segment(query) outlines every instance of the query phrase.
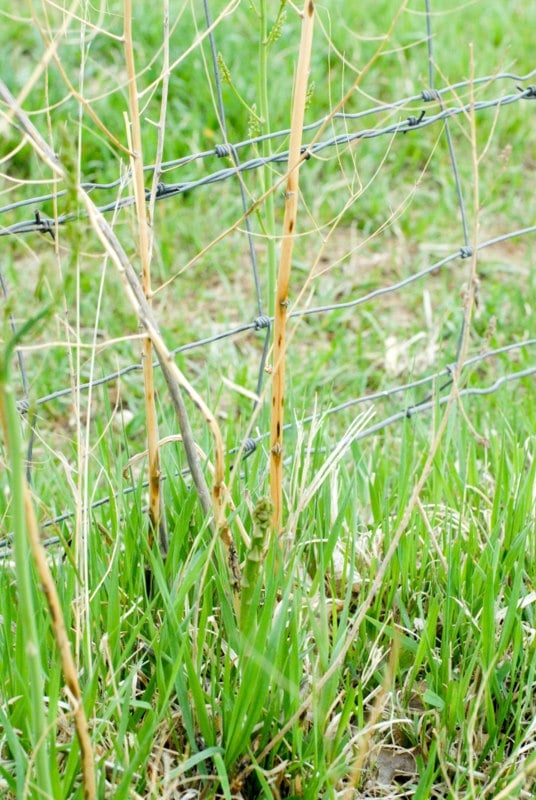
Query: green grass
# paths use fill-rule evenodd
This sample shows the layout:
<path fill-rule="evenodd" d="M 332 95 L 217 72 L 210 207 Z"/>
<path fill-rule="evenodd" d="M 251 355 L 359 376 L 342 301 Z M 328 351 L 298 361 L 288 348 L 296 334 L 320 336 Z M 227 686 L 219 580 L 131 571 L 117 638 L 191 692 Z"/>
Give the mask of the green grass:
<path fill-rule="evenodd" d="M 398 517 L 406 503 L 427 437 L 408 430 L 402 443 L 404 463 L 397 469 L 390 449 L 378 442 L 367 455 L 377 472 L 367 491 L 357 483 L 353 463 L 337 469 L 338 507 L 330 485 L 325 485 L 297 521 L 294 550 L 284 566 L 270 550 L 263 562 L 263 596 L 249 630 L 241 630 L 232 608 L 223 562 L 196 510 L 191 491 L 177 482 L 165 484 L 172 548 L 164 565 L 157 553 L 148 553 L 136 498 L 95 512 L 96 527 L 90 545 L 90 638 L 94 645 L 86 698 L 101 756 L 114 764 L 113 796 L 128 797 L 132 788 L 151 797 L 145 763 L 151 761 L 156 785 L 217 787 L 217 775 L 240 781 L 285 722 L 308 700 L 311 708 L 248 776 L 242 788 L 248 796 L 276 796 L 301 784 L 304 797 L 334 796 L 350 773 L 361 728 L 366 725 L 372 699 L 382 682 L 390 648 L 398 640 L 398 660 L 384 699 L 384 724 L 374 736 L 375 754 L 410 752 L 415 758 L 415 772 L 406 779 L 420 792 L 432 776 L 437 796 L 486 797 L 488 784 L 499 788 L 514 774 L 533 735 L 534 627 L 533 603 L 523 604 L 534 591 L 534 534 L 533 511 L 534 463 L 517 439 L 531 433 L 521 426 L 485 451 L 458 424 L 435 466 L 423 502 L 434 540 L 416 513 L 361 626 L 340 663 L 338 657 Z M 15 674 L 22 619 L 8 610 L 14 600 L 8 567 L 2 573 L 4 696 L 14 697 L 20 692 Z M 8 733 L 21 726 L 17 746 L 26 744 L 25 719 L 13 717 L 5 727 L 4 770 L 15 779 L 28 763 L 9 743 Z M 45 615 L 38 618 L 48 656 L 50 683 L 59 679 Z M 67 610 L 75 589 L 65 563 L 57 577 Z M 157 587 L 151 599 L 146 596 L 143 561 L 152 563 Z M 332 664 L 337 665 L 332 679 L 315 695 L 315 684 Z M 75 777 L 66 768 L 62 792 L 71 797 Z M 344 569 L 336 571 L 333 551 L 343 547 Z M 354 569 L 360 575 L 361 590 L 352 590 Z M 366 778 L 373 781 L 373 758 Z M 443 794 L 448 781 L 455 794 Z M 172 774 L 166 776 L 165 756 Z M 276 770 L 266 781 L 264 771 Z"/>
<path fill-rule="evenodd" d="M 2 443 L 1 535 L 15 534 L 10 556 L 0 562 L 0 795 L 6 799 L 83 798 L 80 754 L 46 603 L 27 552 L 20 485 L 34 411 L 32 494 L 40 523 L 66 510 L 74 516 L 45 530 L 61 541 L 48 550 L 81 683 L 96 761 L 99 798 L 341 798 L 398 797 L 472 800 L 532 797 L 536 789 L 535 730 L 536 644 L 535 412 L 533 375 L 454 403 L 416 505 L 413 494 L 445 412 L 444 405 L 384 428 L 372 436 L 340 444 L 364 405 L 326 414 L 337 404 L 418 379 L 453 363 L 457 348 L 468 262 L 459 260 L 391 295 L 291 322 L 285 419 L 296 423 L 286 435 L 285 492 L 287 531 L 280 542 L 262 541 L 258 502 L 268 494 L 268 439 L 250 458 L 226 473 L 236 510 L 229 516 L 247 583 L 233 593 L 223 547 L 200 512 L 180 442 L 170 440 L 161 450 L 170 549 L 166 559 L 148 543 L 144 460 L 133 459 L 146 448 L 142 375 L 133 371 L 117 382 L 37 406 Z M 436 125 L 402 136 L 380 137 L 330 149 L 304 163 L 291 293 L 299 307 L 344 302 L 411 276 L 465 244 L 444 129 Z M 37 234 L 2 238 L 2 271 L 10 292 L 3 311 L 2 365 L 9 364 L 9 313 L 20 327 L 50 303 L 48 316 L 22 338 L 32 401 L 71 383 L 96 378 L 139 360 L 138 322 L 87 218 L 61 228 L 58 241 Z M 232 179 L 156 204 L 153 280 L 156 288 L 175 276 L 154 298 L 154 313 L 170 348 L 231 328 L 258 315 L 238 187 Z M 299 19 L 287 2 L 279 38 L 272 32 L 280 5 L 241 2 L 215 26 L 216 46 L 230 74 L 222 89 L 229 142 L 288 127 Z M 476 115 L 476 144 L 479 155 L 479 241 L 531 224 L 534 217 L 534 103 L 528 100 Z M 473 42 L 475 76 L 533 69 L 529 2 L 459 5 L 432 2 L 437 87 L 470 76 L 469 42 Z M 390 2 L 362 5 L 328 0 L 318 4 L 307 123 L 333 110 L 377 51 L 397 11 Z M 484 250 L 479 255 L 480 300 L 469 335 L 469 356 L 535 336 L 531 234 Z M 217 415 L 228 449 L 240 444 L 250 424 L 263 336 L 251 332 L 178 355 L 177 363 Z M 114 181 L 125 167 L 125 157 L 79 109 L 52 60 L 22 105 L 56 151 L 85 180 Z M 349 113 L 417 94 L 428 85 L 424 4 L 412 0 L 344 108 Z M 171 73 L 164 160 L 210 149 L 220 142 L 210 52 L 206 38 Z M 107 129 L 124 144 L 128 100 L 121 43 L 89 28 L 85 32 L 83 94 Z M 44 52 L 42 26 L 56 30 L 64 16 L 50 5 L 18 13 L 1 0 L 0 46 L 18 66 L 6 79 L 14 96 L 22 90 Z M 284 204 L 282 185 L 251 217 L 262 282 L 263 306 L 268 308 Z M 50 175 L 27 143 L 2 164 L 2 205 L 51 191 Z M 141 93 L 161 74 L 162 10 L 159 4 L 135 3 L 136 59 Z M 533 349 L 527 346 L 478 363 L 464 374 L 464 388 L 479 388 L 533 364 Z M 470 120 L 462 115 L 449 121 L 472 235 L 475 224 Z M 170 60 L 177 59 L 205 28 L 202 3 L 171 4 Z M 145 161 L 154 159 L 161 89 L 141 95 Z M 74 21 L 57 54 L 77 91 L 81 80 L 80 21 Z M 420 103 L 346 123 L 348 130 L 383 127 L 433 107 Z M 378 400 L 368 427 L 422 399 L 430 386 Z M 120 37 L 123 4 L 111 1 L 104 10 L 87 7 L 87 22 Z M 243 175 L 250 202 L 286 173 L 283 163 Z M 119 211 L 114 227 L 137 269 L 135 213 Z M 156 373 L 160 436 L 178 433 L 165 384 Z M 196 179 L 231 162 L 212 158 L 165 174 L 168 182 Z M 189 404 L 196 441 L 211 459 L 212 441 L 197 410 Z M 516 92 L 514 81 L 475 88 L 477 101 Z M 1 378 L 2 397 L 23 396 L 15 365 Z M 283 139 L 239 152 L 242 160 L 288 147 Z M 33 217 L 32 205 L 1 216 L 3 225 Z M 265 433 L 270 423 L 266 396 L 252 433 Z M 3 139 L 3 156 L 21 140 L 13 126 Z M 59 213 L 73 208 L 73 191 L 58 200 Z M 341 123 L 329 123 L 321 139 L 345 131 Z M 238 517 L 254 540 L 252 550 L 239 534 Z M 468 86 L 445 104 L 470 101 Z M 227 4 L 218 0 L 210 6 L 215 21 Z M 87 503 L 109 497 L 109 502 L 86 511 Z"/>

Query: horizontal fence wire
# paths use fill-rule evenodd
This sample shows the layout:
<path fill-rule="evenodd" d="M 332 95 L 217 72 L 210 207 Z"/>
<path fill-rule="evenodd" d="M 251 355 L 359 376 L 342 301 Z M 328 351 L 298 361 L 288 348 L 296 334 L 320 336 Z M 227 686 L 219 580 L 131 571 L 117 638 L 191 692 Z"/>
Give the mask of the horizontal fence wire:
<path fill-rule="evenodd" d="M 433 115 L 412 114 L 399 121 L 383 127 L 358 130 L 352 133 L 347 132 L 302 146 L 304 161 L 327 149 L 339 147 L 361 140 L 416 132 L 454 117 L 472 112 L 479 113 L 490 109 L 506 107 L 519 101 L 536 99 L 536 86 L 518 87 L 517 93 L 459 106 L 450 106 Z M 67 195 L 66 189 L 22 200 L 0 207 L 0 216 L 26 206 L 36 206 L 33 219 L 0 226 L 0 236 L 9 236 L 37 232 L 53 235 L 55 227 L 80 219 L 82 212 L 69 212 L 59 215 L 54 219 L 44 216 L 37 207 Z M 288 160 L 288 149 L 265 157 L 257 157 L 211 173 L 198 179 L 173 183 L 159 182 L 156 200 L 161 201 L 206 186 L 228 180 L 244 172 L 260 169 L 271 164 L 286 164 Z M 413 96 L 394 104 L 383 104 L 367 111 L 355 113 L 337 113 L 323 118 L 305 127 L 303 131 L 315 130 L 331 122 L 343 120 L 345 124 L 365 116 L 398 109 L 411 103 L 440 101 L 447 92 L 471 85 L 470 82 L 462 82 L 437 90 L 425 90 L 419 95 Z M 288 129 L 264 136 L 256 137 L 238 143 L 217 145 L 214 149 L 193 154 L 173 161 L 163 162 L 160 168 L 164 173 L 189 164 L 200 159 L 230 157 L 232 152 L 258 144 L 264 140 L 284 138 L 289 135 Z M 104 184 L 87 182 L 80 186 L 92 194 L 124 187 L 130 183 L 132 177 L 128 171 L 120 179 Z M 118 211 L 131 206 L 135 203 L 134 195 L 95 205 L 104 214 Z M 529 80 L 536 75 L 535 70 L 524 76 L 509 75 L 491 76 L 480 79 L 485 82 L 508 78 L 519 82 Z M 154 170 L 154 166 L 148 166 L 144 169 L 150 173 Z M 145 197 L 149 200 L 150 190 Z"/>
<path fill-rule="evenodd" d="M 449 402 L 449 396 L 438 397 L 434 395 L 429 399 L 409 406 L 405 409 L 389 416 L 353 435 L 351 439 L 343 439 L 341 444 L 348 445 L 352 442 L 357 442 L 381 431 L 393 424 Z M 442 371 L 407 384 L 344 402 L 323 412 L 323 416 L 326 417 L 357 405 L 382 399 L 431 383 L 442 377 L 446 377 L 450 379 L 442 388 L 453 383 L 449 377 L 452 373 L 451 367 L 447 367 Z M 457 391 L 458 398 L 488 395 L 492 394 L 508 383 L 536 375 L 536 365 L 501 377 L 487 387 L 470 387 Z M 499 354 L 536 345 L 536 338 L 523 342 L 509 345 L 467 360 L 463 365 L 463 369 Z M 269 431 L 259 436 L 248 438 L 242 445 L 229 449 L 228 454 L 232 455 L 243 449 L 248 455 L 255 450 L 258 444 L 269 437 Z M 43 522 L 41 526 L 43 530 L 56 526 L 75 517 L 75 511 L 67 511 Z M 12 534 L 7 534 L 0 542 L 0 560 L 11 556 Z M 310 415 L 295 423 L 284 424 L 284 431 L 292 430 L 297 424 L 307 425 L 319 417 Z M 139 490 L 139 486 L 129 486 L 112 494 L 116 501 L 120 496 L 124 497 Z M 111 502 L 109 495 L 90 504 L 89 509 L 95 510 Z M 62 541 L 60 537 L 49 537 L 43 541 L 46 546 L 57 544 Z M 187 476 L 190 471 L 186 468 L 176 475 Z M 148 480 L 140 484 L 143 489 L 148 488 Z M 167 476 L 162 474 L 162 481 L 167 480 Z"/>
<path fill-rule="evenodd" d="M 351 300 L 314 307 L 294 310 L 288 315 L 291 319 L 334 312 L 351 308 L 367 303 L 380 296 L 396 292 L 431 274 L 435 273 L 453 261 L 469 257 L 471 253 L 461 248 L 451 254 L 433 263 L 426 268 L 400 281 L 374 290 L 366 294 Z M 251 321 L 216 334 L 186 343 L 170 350 L 172 355 L 183 353 L 249 332 L 259 331 L 273 321 L 273 317 L 256 317 Z M 115 381 L 133 372 L 142 371 L 143 367 L 140 363 L 134 363 L 99 378 L 80 384 L 77 389 L 83 392 Z M 478 244 L 475 250 L 480 251 L 498 244 L 532 233 L 536 233 L 536 225 L 495 237 Z M 72 394 L 72 387 L 69 386 L 43 396 L 32 401 L 32 407 L 39 406 Z M 17 405 L 21 413 L 26 413 L 30 407 L 29 400 L 18 400 Z M 512 345 L 513 348 L 535 345 L 536 339 Z M 507 352 L 508 348 L 491 352 L 495 353 Z M 153 366 L 159 369 L 159 362 L 155 361 Z M 357 401 L 370 399 L 365 396 Z M 431 380 L 425 377 L 424 381 Z"/>
<path fill-rule="evenodd" d="M 430 66 L 429 88 L 415 95 L 390 103 L 379 104 L 356 113 L 339 112 L 327 115 L 305 126 L 304 134 L 323 132 L 326 126 L 344 125 L 344 131 L 325 138 L 314 137 L 302 147 L 304 165 L 324 151 L 383 136 L 416 135 L 427 127 L 440 125 L 448 128 L 449 120 L 468 113 L 480 114 L 493 108 L 502 114 L 513 104 L 536 99 L 536 85 L 521 86 L 536 76 L 536 69 L 524 75 L 505 72 L 434 88 L 433 73 Z M 233 143 L 227 141 L 223 108 L 220 104 L 223 142 L 213 148 L 161 163 L 158 167 L 166 179 L 159 182 L 156 199 L 162 201 L 208 186 L 229 181 L 244 173 L 261 169 L 268 165 L 288 164 L 288 151 L 283 146 L 291 131 L 283 130 Z M 410 382 L 348 400 L 325 410 L 323 417 L 365 404 L 374 404 L 400 395 L 404 398 L 400 410 L 370 425 L 353 437 L 353 441 L 360 441 L 406 419 L 412 418 L 448 401 L 450 396 L 442 393 L 452 386 L 455 363 Z M 290 319 L 317 316 L 356 307 L 405 288 L 457 260 L 470 258 L 473 253 L 468 241 L 462 194 L 456 167 L 455 155 L 451 147 L 451 161 L 458 192 L 463 231 L 463 243 L 450 254 L 406 278 L 349 300 L 312 307 L 292 309 Z M 43 206 L 67 194 L 67 190 L 61 189 L 55 192 L 23 199 L 0 207 L 0 220 L 29 207 L 33 208 L 33 218 L 0 224 L 0 237 L 39 233 L 54 237 L 57 227 L 80 219 L 82 214 L 68 211 L 53 218 L 44 213 Z M 256 279 L 257 315 L 254 319 L 221 332 L 182 344 L 170 351 L 176 355 L 230 338 L 267 331 L 261 364 L 263 368 L 272 317 L 263 313 L 258 284 Z M 80 185 L 92 195 L 101 213 L 117 212 L 135 204 L 133 195 L 106 200 L 106 194 L 117 194 L 130 185 L 132 175 L 127 171 L 119 179 L 106 183 L 87 182 Z M 459 398 L 493 394 L 506 384 L 533 376 L 536 372 L 535 366 L 501 376 L 488 386 L 460 388 L 456 394 Z M 531 350 L 536 346 L 536 337 L 486 351 L 465 360 L 461 368 L 462 380 L 467 370 L 483 362 L 508 353 Z M 461 92 L 479 87 L 487 88 L 501 82 L 514 82 L 516 91 L 469 103 L 446 104 L 451 95 L 458 101 Z M 171 181 L 172 173 L 200 161 L 210 162 L 214 158 L 229 158 L 233 165 L 207 173 L 201 178 Z M 17 405 L 21 414 L 34 413 L 36 408 L 72 394 L 73 388 L 69 386 L 32 400 L 26 391 Z M 117 380 L 130 373 L 142 370 L 141 364 L 135 363 L 77 386 L 77 390 L 86 391 Z M 536 232 L 534 224 L 477 243 L 476 252 Z M 245 437 L 240 445 L 229 449 L 228 455 L 249 456 L 270 434 Z M 267 141 L 279 144 L 282 149 L 266 157 L 254 157 L 241 161 L 238 155 Z M 399 115 L 403 111 L 403 116 L 390 124 L 349 130 L 357 122 L 376 115 Z M 61 524 L 74 516 L 74 512 L 67 511 L 41 523 L 44 530 Z M 8 533 L 0 541 L 0 558 L 9 557 L 11 550 L 11 537 Z M 285 425 L 285 430 L 310 423 L 317 418 L 313 415 Z M 130 486 L 111 494 L 115 499 L 136 491 L 139 487 Z M 91 503 L 90 509 L 95 510 L 110 502 L 111 497 L 107 496 Z M 420 388 L 427 391 L 420 401 L 404 399 Z M 242 189 L 243 214 L 247 221 L 250 213 Z M 48 537 L 46 544 L 61 542 L 60 537 Z M 250 255 L 255 269 L 255 255 L 250 239 Z M 428 108 L 436 103 L 440 111 L 431 114 Z M 143 169 L 150 176 L 156 167 L 149 165 Z M 2 275 L 2 286 L 6 295 L 7 289 Z M 428 48 L 431 55 L 431 34 Z"/>

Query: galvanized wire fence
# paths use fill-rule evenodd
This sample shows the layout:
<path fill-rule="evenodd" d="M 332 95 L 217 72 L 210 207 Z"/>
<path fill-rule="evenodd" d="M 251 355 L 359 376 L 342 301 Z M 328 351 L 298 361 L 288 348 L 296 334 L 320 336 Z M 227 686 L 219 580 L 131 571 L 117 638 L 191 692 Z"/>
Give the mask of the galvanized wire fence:
<path fill-rule="evenodd" d="M 521 102 L 536 111 L 536 86 L 529 83 L 536 75 L 536 69 L 522 75 L 504 72 L 435 87 L 431 4 L 426 0 L 428 59 L 428 88 L 392 103 L 375 104 L 355 114 L 337 110 L 304 127 L 303 171 L 316 162 L 320 154 L 336 153 L 354 143 L 384 137 L 394 142 L 398 137 L 419 136 L 424 129 L 434 128 L 446 139 L 458 207 L 459 243 L 451 252 L 401 280 L 385 283 L 367 292 L 335 302 L 312 306 L 304 299 L 293 308 L 290 319 L 317 318 L 370 303 L 403 290 L 460 260 L 470 259 L 481 251 L 534 235 L 536 228 L 528 218 L 526 225 L 474 243 L 465 206 L 466 190 L 459 172 L 457 158 L 468 158 L 467 152 L 457 152 L 449 125 L 458 117 L 479 117 L 492 110 L 497 118 Z M 252 217 L 262 201 L 251 201 L 245 187 L 248 174 L 272 165 L 288 163 L 286 144 L 288 129 L 231 143 L 228 138 L 214 30 L 207 0 L 203 0 L 216 89 L 216 97 L 222 142 L 213 148 L 159 164 L 160 178 L 155 200 L 173 205 L 179 195 L 209 187 L 222 192 L 222 198 L 238 191 L 243 214 L 233 228 L 241 224 L 245 229 L 253 281 L 255 314 L 238 325 L 176 345 L 173 354 L 184 353 L 239 336 L 264 334 L 264 342 L 258 362 L 256 387 L 247 387 L 256 398 L 251 413 L 256 413 L 264 384 L 272 318 L 265 309 Z M 458 345 L 451 361 L 411 381 L 348 399 L 324 410 L 328 416 L 366 404 L 373 406 L 386 398 L 399 398 L 399 409 L 375 422 L 354 437 L 357 441 L 446 402 L 460 351 Z M 60 198 L 69 199 L 69 189 L 63 189 L 31 197 L 20 197 L 0 208 L 0 236 L 22 242 L 31 235 L 34 249 L 40 246 L 39 234 L 58 238 L 62 227 L 80 223 L 80 210 L 66 210 L 53 216 L 50 210 Z M 129 193 L 132 178 L 128 172 L 110 183 L 83 183 L 101 212 L 119 217 L 120 212 L 134 204 L 134 196 Z M 73 394 L 72 382 L 34 398 L 28 376 L 30 358 L 18 354 L 23 395 L 17 404 L 22 415 Z M 487 348 L 463 361 L 462 374 L 505 354 L 534 352 L 536 338 L 528 337 L 494 348 Z M 536 365 L 505 372 L 487 385 L 469 385 L 459 389 L 459 397 L 492 394 L 508 383 L 532 377 L 536 371 Z M 264 432 L 252 433 L 252 425 L 245 425 L 228 454 L 248 457 L 269 434 Z M 84 392 L 116 381 L 143 368 L 139 363 L 131 363 L 98 378 L 77 385 L 77 392 Z M 266 157 L 248 154 L 267 141 L 281 148 Z M 463 103 L 458 100 L 463 90 L 473 94 L 477 89 L 494 96 Z M 44 523 L 49 528 L 68 518 L 72 512 L 68 511 Z M 198 174 L 202 163 L 205 173 L 200 177 L 184 177 L 193 164 Z M 18 288 L 9 287 L 5 276 L 0 273 L 3 296 Z M 461 313 L 457 337 L 460 344 L 464 333 L 464 317 Z M 0 553 L 9 552 L 9 537 L 0 540 Z M 214 161 L 228 159 L 229 166 L 214 168 Z M 93 508 L 109 502 L 109 495 L 92 503 Z M 284 182 L 279 178 L 270 189 L 275 192 Z M 146 166 L 146 173 L 151 179 L 156 167 Z M 303 418 L 303 425 L 313 420 L 313 415 Z M 426 169 L 433 173 L 433 156 Z M 346 354 L 340 355 L 342 365 Z"/>

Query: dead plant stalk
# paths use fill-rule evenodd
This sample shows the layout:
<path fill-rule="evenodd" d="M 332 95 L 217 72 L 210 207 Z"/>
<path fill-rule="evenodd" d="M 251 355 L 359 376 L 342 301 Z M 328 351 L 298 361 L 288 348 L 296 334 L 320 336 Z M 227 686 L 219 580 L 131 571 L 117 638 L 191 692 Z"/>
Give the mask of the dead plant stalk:
<path fill-rule="evenodd" d="M 302 26 L 292 105 L 292 113 L 282 241 L 280 261 L 277 279 L 274 328 L 273 372 L 271 419 L 270 454 L 270 482 L 273 511 L 272 522 L 273 530 L 277 535 L 281 534 L 283 517 L 282 507 L 284 397 L 285 384 L 286 328 L 288 313 L 291 266 L 296 227 L 299 184 L 299 168 L 303 157 L 301 152 L 303 127 L 314 23 L 314 0 L 306 0 L 302 14 Z"/>
<path fill-rule="evenodd" d="M 22 533 L 23 540 L 27 538 L 35 567 L 48 606 L 52 630 L 60 656 L 61 666 L 66 686 L 66 691 L 73 715 L 80 748 L 83 791 L 85 800 L 96 800 L 97 794 L 94 755 L 75 662 L 70 643 L 58 593 L 41 539 L 30 489 L 26 476 L 16 465 L 15 451 L 20 449 L 20 438 L 12 433 L 19 428 L 19 416 L 16 408 L 13 389 L 4 383 L 7 370 L 3 370 L 3 379 L 0 385 L 0 425 L 6 450 L 11 459 L 11 471 L 14 501 L 16 507 L 21 499 L 23 506 L 23 518 L 16 520 L 16 525 Z M 30 635 L 25 643 L 27 659 L 40 658 L 37 646 L 37 629 L 25 632 Z M 19 584 L 19 599 L 21 607 L 24 606 L 24 592 Z M 45 741 L 41 741 L 36 749 L 47 746 Z M 16 561 L 19 546 L 15 537 Z"/>
<path fill-rule="evenodd" d="M 203 399 L 185 377 L 177 366 L 171 353 L 165 343 L 136 273 L 125 251 L 113 230 L 85 190 L 77 184 L 78 194 L 94 230 L 115 267 L 123 284 L 126 297 L 137 314 L 140 322 L 151 340 L 163 373 L 177 417 L 186 453 L 188 464 L 203 512 L 208 516 L 212 512 L 214 529 L 221 537 L 227 551 L 233 585 L 237 584 L 236 550 L 225 514 L 226 498 L 224 487 L 224 447 L 222 434 L 216 419 Z M 0 78 L 0 99 L 11 109 L 18 124 L 39 156 L 52 170 L 57 177 L 65 180 L 69 178 L 66 168 L 32 123 L 26 113 L 18 107 L 16 101 L 4 82 Z M 196 449 L 188 416 L 182 395 L 183 390 L 200 412 L 213 438 L 214 450 L 214 474 L 211 497 Z"/>
<path fill-rule="evenodd" d="M 24 495 L 27 530 L 33 558 L 42 588 L 48 605 L 53 633 L 59 652 L 69 700 L 71 707 L 80 748 L 84 796 L 85 800 L 95 800 L 97 792 L 94 757 L 90 734 L 75 663 L 72 653 L 58 593 L 41 539 L 31 495 L 26 479 L 24 479 Z"/>
<path fill-rule="evenodd" d="M 367 594 L 363 597 L 358 610 L 347 632 L 345 641 L 330 666 L 315 683 L 314 690 L 310 692 L 296 711 L 281 727 L 272 739 L 256 757 L 257 763 L 261 763 L 274 748 L 286 735 L 311 706 L 315 697 L 340 668 L 350 648 L 356 641 L 365 618 L 381 587 L 389 566 L 410 523 L 413 514 L 418 505 L 422 491 L 433 469 L 435 459 L 454 408 L 461 402 L 459 396 L 461 375 L 466 358 L 471 330 L 471 323 L 474 309 L 477 271 L 478 235 L 478 214 L 480 207 L 479 176 L 479 164 L 477 150 L 477 137 L 475 113 L 474 84 L 471 82 L 471 98 L 470 111 L 467 116 L 470 128 L 473 174 L 473 203 L 474 215 L 472 255 L 468 269 L 467 291 L 463 305 L 464 322 L 463 333 L 456 364 L 452 372 L 452 388 L 447 401 L 445 412 L 437 424 L 426 460 L 398 526 L 392 536 L 390 544 L 376 572 Z M 249 765 L 237 776 L 243 778 L 252 771 L 253 767 Z M 471 46 L 471 80 L 474 76 L 473 50 Z"/>
<path fill-rule="evenodd" d="M 143 153 L 132 32 L 132 0 L 124 0 L 124 48 L 129 90 L 129 106 L 130 118 L 127 122 L 127 132 L 134 186 L 134 191 L 138 228 L 138 245 L 142 271 L 142 287 L 147 303 L 151 306 L 151 251 L 145 194 L 143 167 Z M 149 541 L 152 545 L 153 535 L 158 532 L 160 536 L 160 545 L 165 555 L 167 546 L 160 489 L 159 436 L 155 399 L 152 347 L 151 338 L 145 337 L 142 348 L 149 476 Z"/>

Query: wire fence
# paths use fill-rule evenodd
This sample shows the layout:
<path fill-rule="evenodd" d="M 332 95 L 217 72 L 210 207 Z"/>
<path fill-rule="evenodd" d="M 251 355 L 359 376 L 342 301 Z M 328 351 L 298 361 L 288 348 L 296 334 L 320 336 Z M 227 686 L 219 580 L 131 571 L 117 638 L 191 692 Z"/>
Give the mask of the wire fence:
<path fill-rule="evenodd" d="M 522 75 L 506 72 L 474 78 L 436 88 L 434 82 L 432 17 L 429 0 L 425 1 L 429 69 L 428 88 L 392 103 L 376 104 L 357 113 L 338 112 L 326 115 L 304 127 L 303 170 L 322 153 L 335 152 L 356 142 L 385 137 L 417 136 L 425 129 L 435 127 L 447 141 L 453 183 L 456 189 L 460 226 L 460 244 L 448 254 L 407 277 L 344 300 L 315 306 L 305 305 L 292 309 L 291 319 L 317 317 L 355 308 L 400 291 L 437 273 L 454 262 L 474 256 L 464 202 L 464 191 L 457 164 L 457 156 L 449 125 L 457 117 L 471 115 L 480 116 L 493 109 L 496 115 L 505 115 L 513 105 L 525 102 L 536 110 L 536 86 L 527 83 L 536 76 L 536 69 Z M 264 334 L 264 343 L 257 367 L 256 397 L 261 396 L 273 318 L 265 312 L 251 220 L 256 204 L 249 200 L 243 184 L 247 174 L 274 165 L 288 163 L 288 152 L 284 146 L 290 130 L 282 130 L 232 143 L 228 139 L 216 46 L 208 2 L 203 2 L 211 49 L 222 143 L 213 148 L 144 168 L 151 179 L 156 167 L 161 175 L 155 200 L 170 202 L 179 195 L 209 186 L 224 185 L 226 191 L 235 191 L 228 186 L 238 184 L 253 276 L 255 316 L 225 330 L 177 345 L 172 351 L 175 355 L 202 348 L 239 336 Z M 325 410 L 329 416 L 365 404 L 374 405 L 388 398 L 399 398 L 399 410 L 382 418 L 355 436 L 355 440 L 362 440 L 404 420 L 426 412 L 447 401 L 460 351 L 459 346 L 451 363 L 409 382 L 354 397 Z M 60 227 L 80 221 L 80 212 L 68 210 L 53 217 L 49 209 L 60 198 L 69 196 L 66 188 L 54 192 L 19 199 L 0 208 L 0 237 L 18 237 L 42 234 L 53 238 L 58 236 Z M 134 204 L 134 195 L 121 196 L 132 185 L 129 172 L 109 183 L 83 183 L 102 213 L 115 215 Z M 20 351 L 18 355 L 24 396 L 18 400 L 20 414 L 33 414 L 36 408 L 73 395 L 72 383 L 40 397 L 31 397 L 26 365 Z M 534 352 L 536 338 L 526 337 L 494 349 L 487 349 L 465 360 L 462 366 L 462 376 L 476 366 L 506 354 Z M 486 395 L 499 391 L 505 384 L 531 377 L 536 373 L 536 365 L 503 374 L 487 385 L 463 387 L 459 391 L 459 397 Z M 528 225 L 476 243 L 476 252 L 536 234 L 536 225 Z M 130 363 L 101 377 L 79 384 L 76 389 L 83 393 L 143 369 L 140 363 Z M 245 459 L 269 434 L 252 435 L 247 425 L 246 432 L 228 454 L 240 452 Z M 455 102 L 462 91 L 485 91 L 494 90 L 495 96 L 466 103 Z M 247 157 L 248 152 L 264 142 L 269 142 L 282 148 L 266 157 Z M 207 165 L 204 176 L 184 178 L 185 169 L 200 161 Z M 70 518 L 74 512 L 68 511 L 43 523 L 43 528 L 50 528 Z M 0 558 L 10 553 L 10 536 L 0 539 Z M 230 159 L 231 166 L 212 169 L 213 160 Z M 464 318 L 461 314 L 457 340 L 461 342 L 464 331 Z M 2 291 L 6 297 L 9 289 L 5 276 L 0 273 Z M 109 502 L 109 495 L 94 502 L 91 507 L 96 508 Z M 373 126 L 359 127 L 369 118 L 377 118 Z M 312 414 L 301 421 L 305 425 L 315 419 Z M 131 486 L 115 494 L 133 492 Z M 30 218 L 20 218 L 31 208 Z M 180 180 L 174 180 L 174 173 L 180 171 Z M 423 393 L 420 399 L 414 399 L 419 390 Z M 324 135 L 329 124 L 331 136 Z M 58 541 L 57 537 L 51 537 L 49 543 Z M 32 246 L 40 246 L 37 238 Z"/>
<path fill-rule="evenodd" d="M 345 127 L 365 117 L 405 109 L 411 111 L 407 116 L 389 125 L 362 129 L 343 133 L 303 145 L 304 158 L 308 159 L 326 150 L 354 143 L 358 141 L 419 131 L 461 115 L 466 115 L 473 110 L 477 113 L 493 109 L 502 109 L 524 100 L 536 100 L 536 84 L 525 87 L 516 85 L 536 77 L 536 69 L 525 75 L 503 74 L 485 76 L 473 82 L 465 81 L 443 87 L 439 90 L 424 90 L 419 94 L 402 99 L 396 103 L 378 105 L 359 113 L 340 112 L 326 116 L 304 127 L 304 134 L 322 128 L 328 123 L 342 122 Z M 224 143 L 207 150 L 174 160 L 163 162 L 160 168 L 165 175 L 198 161 L 233 156 L 236 163 L 232 166 L 211 172 L 201 178 L 176 182 L 159 181 L 156 200 L 161 201 L 207 186 L 226 181 L 248 171 L 259 170 L 268 165 L 288 163 L 288 153 L 286 149 L 266 157 L 256 157 L 239 163 L 237 153 L 246 148 L 256 146 L 264 141 L 275 141 L 288 138 L 290 130 L 282 130 L 268 135 L 255 137 L 234 144 Z M 67 189 L 29 198 L 0 207 L 0 216 L 31 205 L 35 210 L 31 219 L 0 227 L 0 236 L 37 232 L 52 235 L 56 227 L 80 219 L 80 211 L 58 215 L 55 219 L 43 215 L 38 207 L 67 195 Z M 515 83 L 517 91 L 476 103 L 442 108 L 437 114 L 428 115 L 418 106 L 412 110 L 411 105 L 436 102 L 443 106 L 443 96 L 478 83 L 489 85 L 507 80 Z M 84 182 L 80 185 L 95 198 L 96 193 L 113 193 L 114 199 L 96 205 L 102 213 L 116 212 L 134 205 L 135 199 L 133 195 L 116 199 L 116 189 L 131 184 L 131 176 L 128 170 L 120 179 L 107 183 Z M 149 175 L 154 172 L 154 165 L 148 165 L 143 168 Z M 147 190 L 146 200 L 151 196 Z"/>

